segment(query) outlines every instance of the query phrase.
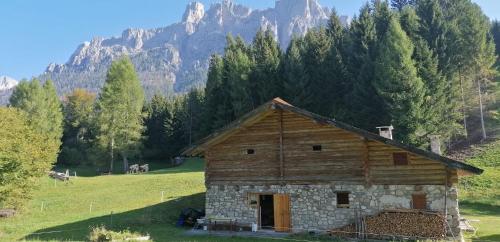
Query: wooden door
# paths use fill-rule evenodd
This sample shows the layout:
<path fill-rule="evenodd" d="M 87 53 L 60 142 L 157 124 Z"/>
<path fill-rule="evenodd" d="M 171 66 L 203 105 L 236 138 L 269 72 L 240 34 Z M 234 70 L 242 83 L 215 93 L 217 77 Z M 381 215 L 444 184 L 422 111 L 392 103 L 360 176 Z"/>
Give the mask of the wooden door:
<path fill-rule="evenodd" d="M 285 194 L 274 194 L 273 196 L 274 210 L 274 221 L 275 231 L 280 232 L 287 232 L 289 231 L 291 227 L 290 204 L 290 199 L 289 195 Z"/>
<path fill-rule="evenodd" d="M 426 195 L 424 194 L 413 194 L 412 196 L 413 208 L 416 209 L 426 209 Z"/>

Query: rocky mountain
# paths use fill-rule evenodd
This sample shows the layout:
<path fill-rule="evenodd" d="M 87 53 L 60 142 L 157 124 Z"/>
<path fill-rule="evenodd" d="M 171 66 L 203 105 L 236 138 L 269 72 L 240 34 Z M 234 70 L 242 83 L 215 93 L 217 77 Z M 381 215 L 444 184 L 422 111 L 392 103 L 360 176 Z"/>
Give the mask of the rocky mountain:
<path fill-rule="evenodd" d="M 207 9 L 199 2 L 190 3 L 186 8 L 181 22 L 175 23 L 169 26 L 155 29 L 127 29 L 118 37 L 105 38 L 97 37 L 90 41 L 81 44 L 65 64 L 50 64 L 39 78 L 43 80 L 49 79 L 53 80 L 60 94 L 68 93 L 75 88 L 85 88 L 97 92 L 104 82 L 106 71 L 112 60 L 124 55 L 128 55 L 135 65 L 139 76 L 148 95 L 158 92 L 166 94 L 185 91 L 194 86 L 204 84 L 210 55 L 214 53 L 222 53 L 224 47 L 227 34 L 238 35 L 250 42 L 259 28 L 272 30 L 283 49 L 287 47 L 293 35 L 304 35 L 310 28 L 325 24 L 328 18 L 330 10 L 319 5 L 318 0 L 277 0 L 274 7 L 263 10 L 254 10 L 242 5 L 236 4 L 230 0 L 225 0 L 220 3 L 213 4 Z M 345 24 L 348 20 L 347 17 L 341 17 Z"/>
<path fill-rule="evenodd" d="M 0 91 L 11 89 L 17 85 L 18 83 L 18 81 L 10 77 L 6 76 L 0 76 Z"/>
<path fill-rule="evenodd" d="M 8 102 L 8 99 L 10 96 L 14 87 L 18 84 L 18 81 L 10 77 L 6 76 L 0 76 L 0 105 L 9 103 Z"/>

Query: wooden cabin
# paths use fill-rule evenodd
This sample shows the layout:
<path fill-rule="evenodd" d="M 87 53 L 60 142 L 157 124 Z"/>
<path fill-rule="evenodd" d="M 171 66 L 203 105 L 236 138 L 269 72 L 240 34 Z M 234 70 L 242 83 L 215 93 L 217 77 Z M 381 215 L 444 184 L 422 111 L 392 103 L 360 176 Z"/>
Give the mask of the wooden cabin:
<path fill-rule="evenodd" d="M 206 161 L 205 177 L 206 183 L 206 217 L 219 217 L 235 219 L 239 222 L 257 224 L 259 228 L 280 231 L 304 232 L 312 230 L 325 231 L 352 223 L 356 216 L 376 214 L 385 209 L 423 209 L 437 211 L 447 215 L 450 226 L 455 234 L 459 232 L 458 225 L 459 216 L 456 185 L 459 176 L 483 173 L 479 168 L 372 133 L 297 108 L 280 99 L 275 98 L 184 151 L 185 156 L 204 156 Z"/>

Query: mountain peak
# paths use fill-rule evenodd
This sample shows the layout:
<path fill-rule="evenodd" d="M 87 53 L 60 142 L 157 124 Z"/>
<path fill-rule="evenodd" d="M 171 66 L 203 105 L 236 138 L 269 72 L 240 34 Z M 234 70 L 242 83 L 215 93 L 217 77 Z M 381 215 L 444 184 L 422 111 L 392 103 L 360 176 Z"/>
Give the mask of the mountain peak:
<path fill-rule="evenodd" d="M 11 89 L 15 87 L 18 83 L 18 81 L 10 77 L 6 76 L 0 76 L 0 91 Z"/>
<path fill-rule="evenodd" d="M 196 31 L 196 27 L 200 21 L 201 21 L 205 14 L 205 10 L 203 4 L 199 2 L 192 2 L 187 5 L 187 6 L 182 19 L 183 22 L 186 26 L 186 31 L 188 34 L 192 34 Z"/>
<path fill-rule="evenodd" d="M 71 91 L 75 88 L 86 88 L 97 93 L 102 86 L 106 75 L 106 71 L 112 61 L 124 55 L 128 55 L 134 64 L 139 77 L 148 96 L 156 92 L 171 94 L 175 91 L 181 92 L 188 90 L 193 86 L 203 84 L 206 80 L 206 74 L 211 54 L 223 54 L 226 37 L 229 33 L 240 36 L 247 42 L 251 42 L 259 29 L 267 29 L 273 32 L 282 48 L 286 48 L 293 35 L 302 36 L 311 28 L 327 24 L 329 10 L 320 6 L 317 0 L 276 0 L 274 8 L 262 9 L 252 9 L 231 0 L 222 0 L 210 5 L 207 9 L 201 2 L 192 2 L 187 5 L 182 18 L 179 22 L 163 27 L 152 29 L 142 29 L 132 28 L 124 30 L 120 36 L 105 38 L 95 38 L 90 41 L 80 45 L 66 63 L 61 65 L 51 63 L 40 77 L 41 80 L 52 79 L 60 95 Z"/>
<path fill-rule="evenodd" d="M 320 18 L 328 18 L 328 14 L 327 9 L 323 8 L 319 3 L 318 0 L 277 0 L 275 3 L 275 7 L 276 11 L 283 15 L 287 15 L 291 17 L 298 16 L 302 16 L 310 18 L 314 16 Z"/>

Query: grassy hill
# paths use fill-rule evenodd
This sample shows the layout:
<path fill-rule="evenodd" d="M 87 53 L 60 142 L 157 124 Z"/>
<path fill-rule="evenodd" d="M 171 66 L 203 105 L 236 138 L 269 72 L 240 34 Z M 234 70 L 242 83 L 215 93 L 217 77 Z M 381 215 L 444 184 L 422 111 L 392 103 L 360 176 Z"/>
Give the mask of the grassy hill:
<path fill-rule="evenodd" d="M 488 145 L 475 148 L 476 156 L 468 160 L 468 162 L 482 168 L 486 171 L 480 176 L 467 177 L 460 179 L 459 193 L 461 213 L 464 217 L 474 220 L 480 220 L 477 222 L 472 222 L 472 225 L 478 228 L 476 234 L 467 234 L 466 237 L 475 239 L 500 241 L 500 140 L 499 140 Z"/>
<path fill-rule="evenodd" d="M 42 186 L 23 212 L 14 218 L 0 219 L 0 241 L 26 240 L 31 241 L 85 241 L 92 226 L 106 225 L 114 230 L 128 229 L 145 234 L 150 234 L 154 241 L 254 241 L 258 239 L 199 237 L 188 237 L 184 235 L 185 229 L 175 227 L 175 223 L 181 210 L 187 207 L 202 208 L 204 203 L 204 191 L 203 160 L 191 159 L 181 166 L 156 170 L 147 174 L 133 175 L 92 176 L 93 171 L 88 168 L 78 169 L 78 174 L 83 174 L 68 183 L 56 182 L 49 178 L 44 178 Z M 461 184 L 461 212 L 468 218 L 481 220 L 473 224 L 479 228 L 476 235 L 468 234 L 469 238 L 493 240 L 500 240 L 500 191 L 500 141 L 487 147 L 471 162 L 486 169 L 485 175 L 462 179 Z M 160 201 L 162 190 L 164 202 Z"/>

